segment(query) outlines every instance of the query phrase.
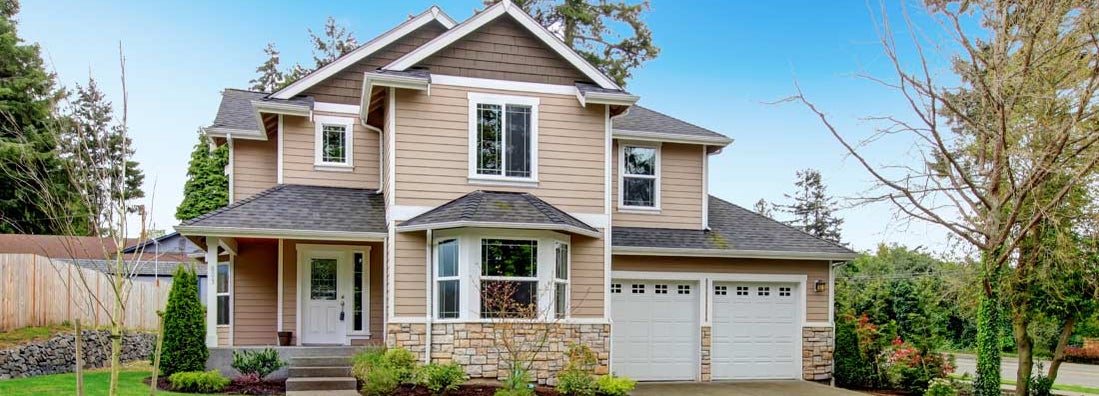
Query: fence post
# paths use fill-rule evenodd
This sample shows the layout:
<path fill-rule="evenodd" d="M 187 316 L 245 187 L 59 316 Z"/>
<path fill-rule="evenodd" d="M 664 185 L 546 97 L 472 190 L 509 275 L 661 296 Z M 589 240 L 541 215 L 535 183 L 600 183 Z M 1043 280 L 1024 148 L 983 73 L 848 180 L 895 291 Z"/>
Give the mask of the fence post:
<path fill-rule="evenodd" d="M 75 336 L 75 361 L 76 391 L 77 396 L 83 396 L 83 362 L 82 339 L 82 331 L 80 319 L 75 319 L 75 326 L 76 331 Z"/>

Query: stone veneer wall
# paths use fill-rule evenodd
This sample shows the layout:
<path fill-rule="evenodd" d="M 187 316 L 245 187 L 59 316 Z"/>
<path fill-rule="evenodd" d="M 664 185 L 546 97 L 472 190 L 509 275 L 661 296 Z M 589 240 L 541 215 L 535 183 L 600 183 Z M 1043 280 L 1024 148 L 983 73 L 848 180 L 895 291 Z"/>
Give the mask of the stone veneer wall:
<path fill-rule="evenodd" d="M 832 379 L 834 342 L 834 337 L 833 328 L 829 327 L 804 327 L 802 332 L 803 342 L 802 346 L 803 352 L 803 379 L 813 381 L 824 381 Z"/>
<path fill-rule="evenodd" d="M 711 357 L 712 341 L 712 327 L 708 326 L 703 326 L 701 329 L 701 382 L 710 382 L 712 379 Z"/>
<path fill-rule="evenodd" d="M 75 367 L 75 334 L 58 334 L 47 340 L 33 342 L 0 350 L 0 380 L 41 375 L 72 372 Z M 82 334 L 82 350 L 85 368 L 97 368 L 109 365 L 110 357 L 110 333 L 106 330 L 84 330 Z M 120 358 L 122 362 L 127 362 L 148 359 L 152 354 L 155 343 L 155 334 L 143 332 L 126 332 L 123 336 Z"/>
<path fill-rule="evenodd" d="M 496 323 L 437 323 L 432 325 L 431 344 L 431 358 L 433 362 L 442 363 L 454 362 L 462 365 L 471 378 L 483 378 L 502 379 L 508 375 L 508 367 L 501 355 L 506 354 L 504 348 L 497 343 L 502 334 L 511 334 L 520 342 L 527 340 L 534 342 L 541 339 L 543 333 L 549 332 L 544 351 L 535 356 L 531 374 L 539 384 L 554 384 L 556 372 L 564 367 L 564 353 L 571 342 L 586 345 L 598 356 L 597 374 L 606 374 L 609 366 L 610 336 L 610 325 L 604 324 L 538 323 L 511 323 L 503 325 Z M 426 348 L 427 338 L 426 324 L 390 323 L 388 327 L 387 346 L 392 347 L 404 347 L 422 358 Z M 497 330 L 497 326 L 512 326 L 514 327 Z"/>

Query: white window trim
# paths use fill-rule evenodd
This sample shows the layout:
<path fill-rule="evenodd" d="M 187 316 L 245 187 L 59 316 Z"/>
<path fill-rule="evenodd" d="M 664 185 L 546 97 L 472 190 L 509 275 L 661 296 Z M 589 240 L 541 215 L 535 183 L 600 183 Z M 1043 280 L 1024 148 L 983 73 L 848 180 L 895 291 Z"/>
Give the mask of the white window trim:
<path fill-rule="evenodd" d="M 439 318 L 437 295 L 431 296 L 433 302 L 431 316 L 433 321 L 439 323 L 449 323 L 494 322 L 502 320 L 512 320 L 520 322 L 546 322 L 558 320 L 554 316 L 554 283 L 556 243 L 570 245 L 569 254 L 570 272 L 572 272 L 571 263 L 571 239 L 569 235 L 550 231 L 473 228 L 438 230 L 434 232 L 432 244 L 433 248 L 443 241 L 454 239 L 459 240 L 459 318 Z M 481 318 L 481 293 L 480 286 L 481 280 L 538 281 L 537 296 L 539 317 L 532 319 L 515 319 Z M 538 244 L 537 271 L 535 277 L 495 277 L 481 276 L 481 242 L 486 239 L 523 240 L 536 240 Z M 433 250 L 432 278 L 437 286 L 438 249 Z M 566 318 L 572 307 L 572 301 L 569 297 Z M 569 286 L 567 292 L 572 293 Z"/>
<path fill-rule="evenodd" d="M 218 283 L 215 281 L 214 289 L 216 297 L 214 302 L 216 303 L 217 299 L 223 296 L 228 297 L 228 323 L 224 324 L 217 323 L 217 327 L 231 327 L 233 324 L 233 302 L 233 282 L 234 270 L 232 260 L 218 263 L 215 269 L 215 278 L 220 277 L 220 274 L 217 270 L 224 264 L 228 270 L 226 292 L 221 292 L 217 290 Z M 215 318 L 217 318 L 216 311 L 218 307 L 215 303 Z"/>
<path fill-rule="evenodd" d="M 540 98 L 535 97 L 513 96 L 471 92 L 467 94 L 468 103 L 468 178 L 470 183 L 503 186 L 536 187 L 538 182 L 538 126 Z M 477 104 L 493 104 L 502 106 L 501 111 L 506 115 L 506 105 L 523 105 L 531 107 L 531 154 L 531 172 L 530 177 L 515 177 L 503 175 L 482 175 L 477 173 Z M 502 156 L 506 145 L 506 130 L 502 130 Z M 502 123 L 506 128 L 506 122 Z"/>
<path fill-rule="evenodd" d="M 320 170 L 347 170 L 353 168 L 353 151 L 354 118 L 320 115 L 315 115 L 313 118 L 315 133 L 314 137 L 315 169 Z M 345 161 L 341 162 L 327 162 L 323 160 L 322 148 L 323 144 L 323 125 L 341 126 L 345 128 Z"/>
<path fill-rule="evenodd" d="M 662 155 L 661 144 L 652 142 L 619 141 L 618 146 L 618 200 L 617 204 L 619 212 L 624 213 L 653 214 L 659 214 L 661 210 L 662 166 Z M 651 178 L 655 180 L 654 185 L 654 207 L 625 205 L 624 200 L 624 179 L 626 178 L 625 169 L 625 151 L 627 147 L 647 148 L 651 148 L 656 151 L 655 160 L 656 162 L 654 175 L 630 175 L 630 177 Z"/>

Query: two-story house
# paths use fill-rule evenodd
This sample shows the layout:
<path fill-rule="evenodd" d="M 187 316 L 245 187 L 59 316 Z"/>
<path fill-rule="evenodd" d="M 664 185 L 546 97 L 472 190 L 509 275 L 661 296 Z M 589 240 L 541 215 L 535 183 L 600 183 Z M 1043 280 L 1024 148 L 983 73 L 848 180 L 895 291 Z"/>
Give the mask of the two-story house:
<path fill-rule="evenodd" d="M 273 94 L 226 89 L 214 122 L 206 131 L 214 144 L 230 146 L 230 205 L 176 227 L 178 231 L 203 245 L 210 268 L 208 346 L 213 347 L 274 345 L 277 332 L 291 332 L 293 346 L 381 344 L 406 347 L 426 361 L 459 362 L 472 376 L 496 378 L 504 368 L 493 328 L 510 319 L 552 334 L 547 353 L 539 355 L 535 375 L 545 381 L 558 369 L 566 343 L 584 343 L 599 353 L 601 369 L 640 380 L 827 379 L 832 374 L 832 266 L 855 257 L 851 251 L 707 194 L 708 174 L 747 170 L 709 169 L 709 157 L 728 151 L 729 137 L 635 104 L 640 98 L 625 91 L 516 6 L 505 0 L 459 23 L 434 6 Z M 507 306 L 531 308 L 521 318 Z"/>

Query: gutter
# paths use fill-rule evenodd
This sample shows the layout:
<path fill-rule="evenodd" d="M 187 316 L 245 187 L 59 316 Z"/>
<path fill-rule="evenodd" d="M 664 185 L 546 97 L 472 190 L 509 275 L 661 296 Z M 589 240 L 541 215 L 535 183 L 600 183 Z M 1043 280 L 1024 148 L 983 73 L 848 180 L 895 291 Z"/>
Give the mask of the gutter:
<path fill-rule="evenodd" d="M 448 222 L 402 226 L 396 226 L 397 232 L 421 231 L 450 228 L 474 227 L 483 228 L 524 229 L 546 230 L 553 231 L 562 231 L 569 232 L 594 238 L 602 238 L 603 234 L 597 231 L 590 230 L 574 226 L 553 224 L 535 223 L 514 223 L 492 222 L 462 221 Z"/>
<path fill-rule="evenodd" d="M 612 253 L 620 255 L 653 256 L 713 257 L 742 258 L 782 259 L 797 260 L 850 260 L 857 257 L 857 253 L 835 253 L 813 252 L 783 251 L 745 250 L 727 249 L 703 249 L 681 248 L 640 247 L 620 246 L 612 247 Z"/>
<path fill-rule="evenodd" d="M 381 232 L 353 232 L 331 231 L 313 231 L 286 229 L 221 227 L 187 226 L 181 225 L 174 227 L 181 235 L 190 236 L 238 237 L 279 238 L 295 238 L 315 240 L 358 241 L 384 241 L 387 233 Z"/>
<path fill-rule="evenodd" d="M 655 141 L 672 143 L 701 144 L 711 145 L 724 147 L 732 143 L 734 139 L 723 136 L 695 136 L 671 133 L 642 131 L 627 130 L 621 129 L 613 129 L 613 137 L 617 139 L 622 139 L 648 141 Z"/>

